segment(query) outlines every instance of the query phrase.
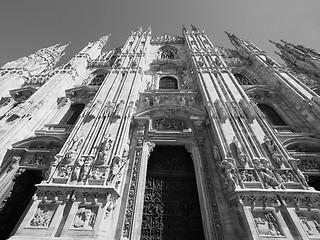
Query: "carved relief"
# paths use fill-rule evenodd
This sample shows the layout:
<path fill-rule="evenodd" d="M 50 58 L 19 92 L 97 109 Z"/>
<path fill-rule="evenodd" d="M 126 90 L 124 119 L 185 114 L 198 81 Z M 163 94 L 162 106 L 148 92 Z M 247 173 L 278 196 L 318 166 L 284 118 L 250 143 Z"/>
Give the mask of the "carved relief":
<path fill-rule="evenodd" d="M 94 224 L 96 219 L 98 208 L 96 207 L 83 206 L 79 206 L 78 210 L 77 211 L 71 227 L 72 228 L 84 230 L 93 230 Z"/>
<path fill-rule="evenodd" d="M 273 213 L 268 211 L 262 212 L 263 211 L 259 212 L 253 211 L 252 213 L 254 221 L 255 224 L 259 235 L 270 236 L 284 236 L 280 228 L 280 226 L 276 218 Z"/>
<path fill-rule="evenodd" d="M 275 188 L 279 188 L 281 187 L 281 183 L 277 180 L 272 170 L 273 170 L 273 168 L 269 160 L 265 159 L 253 159 L 253 163 L 255 167 L 255 168 L 259 174 L 261 179 L 263 182 L 265 187 L 268 188 L 270 187 Z"/>
<path fill-rule="evenodd" d="M 157 119 L 153 121 L 153 128 L 160 131 L 164 130 L 168 130 L 181 131 L 186 128 L 185 123 L 181 120 L 176 119 L 160 118 L 162 119 Z"/>
<path fill-rule="evenodd" d="M 30 222 L 30 226 L 35 227 L 49 227 L 51 221 L 55 212 L 57 206 L 53 205 L 43 204 L 39 204 L 39 205 L 31 221 Z"/>
<path fill-rule="evenodd" d="M 320 236 L 320 221 L 319 214 L 314 212 L 296 212 L 297 216 L 299 217 L 300 223 L 302 226 L 307 235 L 311 238 L 319 238 Z"/>
<path fill-rule="evenodd" d="M 243 182 L 258 182 L 258 181 L 255 176 L 253 170 L 244 169 L 239 171 L 240 177 Z"/>
<path fill-rule="evenodd" d="M 255 120 L 255 116 L 256 117 L 254 112 L 250 105 L 243 99 L 242 98 L 239 102 L 239 106 L 240 105 L 242 109 L 245 113 L 249 121 L 253 121 L 254 118 Z"/>
<path fill-rule="evenodd" d="M 126 164 L 126 163 L 125 159 L 124 159 L 119 156 L 115 156 L 113 159 L 112 163 L 110 167 L 109 175 L 107 181 L 110 183 L 115 183 L 116 188 L 119 184 L 120 184 L 122 175 L 122 173 Z"/>

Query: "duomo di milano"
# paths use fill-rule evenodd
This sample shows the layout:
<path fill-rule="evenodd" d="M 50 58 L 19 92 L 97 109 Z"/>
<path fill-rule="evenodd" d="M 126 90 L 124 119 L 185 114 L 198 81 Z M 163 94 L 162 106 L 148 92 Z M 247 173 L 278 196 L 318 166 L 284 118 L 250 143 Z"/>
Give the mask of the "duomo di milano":
<path fill-rule="evenodd" d="M 63 239 L 138 240 L 251 240 L 255 239 L 286 240 L 320 239 L 320 174 L 319 170 L 320 152 L 320 55 L 312 49 L 282 41 L 275 44 L 285 64 L 280 65 L 255 45 L 232 34 L 226 33 L 233 46 L 233 50 L 213 45 L 202 30 L 193 26 L 189 29 L 183 27 L 182 36 L 166 34 L 154 37 L 149 29 L 140 28 L 132 32 L 122 47 L 102 53 L 109 35 L 87 45 L 64 66 L 55 67 L 67 46 L 55 45 L 8 63 L 0 69 L 0 239 L 23 240 Z"/>

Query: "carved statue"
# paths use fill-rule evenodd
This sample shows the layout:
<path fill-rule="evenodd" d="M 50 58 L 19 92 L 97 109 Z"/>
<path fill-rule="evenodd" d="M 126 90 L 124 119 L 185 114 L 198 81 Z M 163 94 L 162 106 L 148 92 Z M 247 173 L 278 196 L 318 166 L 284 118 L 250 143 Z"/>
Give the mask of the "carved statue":
<path fill-rule="evenodd" d="M 82 167 L 80 174 L 80 180 L 83 181 L 85 180 L 90 170 L 91 165 L 93 161 L 93 158 L 89 156 L 90 157 L 87 157 Z"/>
<path fill-rule="evenodd" d="M 225 185 L 227 186 L 231 186 L 231 188 L 235 188 L 238 183 L 238 178 L 236 174 L 237 174 L 236 170 L 234 166 L 231 162 L 227 160 L 223 160 L 220 165 L 220 166 L 222 173 L 222 174 L 225 179 Z"/>
<path fill-rule="evenodd" d="M 261 159 L 253 159 L 253 161 L 254 165 L 260 176 L 265 186 L 266 187 L 279 188 L 281 187 L 281 183 L 277 180 L 273 172 L 271 171 L 273 168 L 268 160 L 263 158 Z"/>
<path fill-rule="evenodd" d="M 96 163 L 98 165 L 104 164 L 106 162 L 109 155 L 108 156 L 108 151 L 111 149 L 113 141 L 111 138 L 111 134 L 109 134 L 108 137 L 104 137 L 104 140 L 101 142 L 100 147 L 98 154 L 98 157 Z"/>
<path fill-rule="evenodd" d="M 117 106 L 115 112 L 114 117 L 117 118 L 121 118 L 124 110 L 124 104 L 125 104 L 124 100 L 121 100 Z"/>
<path fill-rule="evenodd" d="M 82 158 L 79 158 L 75 168 L 73 172 L 71 177 L 71 181 L 78 181 L 80 176 L 81 169 L 84 164 L 85 160 L 85 157 L 80 157 Z"/>
<path fill-rule="evenodd" d="M 245 182 L 256 182 L 256 180 L 253 174 L 254 173 L 248 173 L 250 172 L 246 169 L 245 169 L 241 171 L 240 172 L 240 176 L 242 181 Z"/>
<path fill-rule="evenodd" d="M 113 159 L 112 163 L 110 167 L 110 170 L 109 175 L 107 180 L 111 183 L 115 178 L 116 177 L 121 174 L 122 169 L 126 163 L 126 161 L 119 156 L 115 156 Z"/>

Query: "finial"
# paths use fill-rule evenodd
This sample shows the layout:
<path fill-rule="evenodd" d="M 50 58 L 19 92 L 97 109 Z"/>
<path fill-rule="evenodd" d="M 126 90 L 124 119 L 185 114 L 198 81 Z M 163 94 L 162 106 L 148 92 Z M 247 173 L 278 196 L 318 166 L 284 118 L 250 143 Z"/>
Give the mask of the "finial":
<path fill-rule="evenodd" d="M 199 29 L 193 25 L 191 25 L 192 29 L 192 31 L 199 32 Z"/>

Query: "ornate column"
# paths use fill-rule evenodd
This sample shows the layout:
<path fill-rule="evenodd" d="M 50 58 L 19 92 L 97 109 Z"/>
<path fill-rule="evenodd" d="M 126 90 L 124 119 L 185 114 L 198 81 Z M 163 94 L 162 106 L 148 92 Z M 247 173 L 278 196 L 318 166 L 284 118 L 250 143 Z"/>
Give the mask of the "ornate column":
<path fill-rule="evenodd" d="M 147 169 L 148 159 L 155 146 L 155 144 L 147 141 L 143 141 L 141 137 L 137 142 L 134 160 L 130 183 L 129 188 L 129 194 L 125 214 L 125 218 L 123 228 L 122 236 L 126 239 L 135 240 L 133 239 L 140 240 L 143 209 Z"/>

